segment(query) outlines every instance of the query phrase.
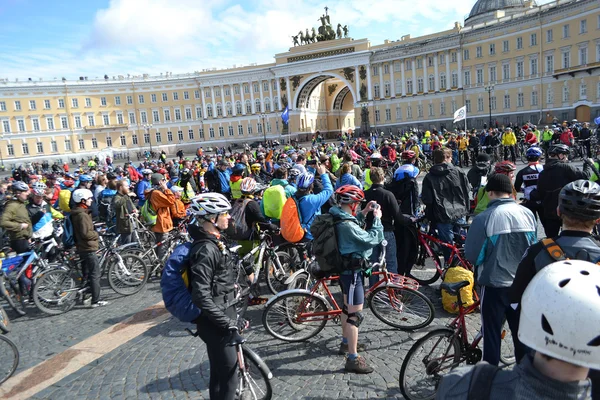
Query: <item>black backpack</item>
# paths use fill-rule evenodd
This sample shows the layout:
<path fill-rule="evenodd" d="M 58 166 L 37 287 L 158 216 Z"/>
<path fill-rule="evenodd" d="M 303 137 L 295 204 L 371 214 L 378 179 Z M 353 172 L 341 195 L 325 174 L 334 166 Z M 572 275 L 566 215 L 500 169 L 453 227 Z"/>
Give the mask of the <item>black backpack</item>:
<path fill-rule="evenodd" d="M 230 222 L 226 232 L 227 238 L 234 240 L 249 240 L 252 235 L 252 227 L 247 224 L 245 216 L 246 216 L 245 212 L 248 203 L 254 200 L 248 199 L 240 199 L 233 204 L 230 214 L 231 216 Z"/>
<path fill-rule="evenodd" d="M 204 177 L 206 186 L 207 187 L 209 192 L 221 193 L 222 191 L 220 180 L 218 174 L 218 172 L 215 168 L 215 170 L 207 172 Z"/>
<path fill-rule="evenodd" d="M 320 270 L 326 273 L 338 273 L 347 269 L 350 265 L 350 257 L 341 255 L 339 251 L 336 226 L 345 220 L 337 218 L 330 214 L 323 214 L 316 217 L 312 223 L 310 229 L 313 238 L 312 247 L 312 251 L 319 265 Z"/>

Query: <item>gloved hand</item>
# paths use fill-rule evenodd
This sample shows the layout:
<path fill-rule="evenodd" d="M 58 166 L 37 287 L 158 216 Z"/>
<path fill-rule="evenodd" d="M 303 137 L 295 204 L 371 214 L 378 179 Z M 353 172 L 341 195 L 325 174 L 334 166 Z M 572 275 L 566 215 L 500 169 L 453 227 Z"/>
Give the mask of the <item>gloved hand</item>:
<path fill-rule="evenodd" d="M 240 333 L 249 328 L 250 324 L 249 321 L 241 317 L 238 317 L 236 324 L 236 326 L 238 330 Z"/>

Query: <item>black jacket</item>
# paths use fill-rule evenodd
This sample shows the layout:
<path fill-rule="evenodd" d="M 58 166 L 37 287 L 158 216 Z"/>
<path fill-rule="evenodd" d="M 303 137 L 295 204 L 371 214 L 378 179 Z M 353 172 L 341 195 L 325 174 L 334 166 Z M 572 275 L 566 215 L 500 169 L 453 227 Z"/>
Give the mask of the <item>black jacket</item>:
<path fill-rule="evenodd" d="M 234 298 L 234 290 L 235 278 L 233 257 L 226 248 L 223 242 L 219 241 L 216 237 L 193 225 L 189 225 L 190 236 L 194 239 L 194 253 L 191 257 L 191 284 L 192 300 L 196 306 L 202 310 L 201 314 L 196 323 L 201 324 L 209 323 L 222 330 L 225 334 L 231 326 L 236 326 L 237 317 L 234 306 L 230 305 Z"/>
<path fill-rule="evenodd" d="M 389 190 L 395 197 L 399 205 L 401 213 L 409 215 L 416 216 L 420 202 L 419 200 L 418 185 L 416 179 L 406 177 L 398 181 L 393 181 L 385 186 L 385 189 Z"/>
<path fill-rule="evenodd" d="M 583 171 L 578 169 L 574 166 L 566 161 L 562 161 L 557 159 L 551 159 L 544 165 L 544 170 L 540 173 L 537 186 L 537 196 L 542 202 L 543 211 L 546 218 L 555 220 L 559 219 L 556 212 L 560 190 L 569 183 L 581 179 L 589 179 L 591 175 L 591 166 L 585 161 Z"/>
<path fill-rule="evenodd" d="M 467 176 L 468 181 L 472 188 L 476 192 L 481 185 L 482 178 L 488 175 L 490 167 L 483 169 L 477 166 L 474 166 L 468 171 Z"/>
<path fill-rule="evenodd" d="M 463 171 L 449 163 L 435 164 L 424 178 L 422 185 L 422 200 L 426 207 L 426 215 L 429 220 L 433 222 L 444 223 L 452 223 L 468 214 L 470 207 L 470 203 L 469 194 L 471 187 L 466 176 Z"/>
<path fill-rule="evenodd" d="M 395 197 L 393 193 L 383 188 L 383 185 L 379 184 L 373 184 L 365 193 L 365 198 L 366 202 L 375 201 L 381 206 L 382 216 L 381 220 L 385 231 L 394 231 L 394 227 L 400 225 L 407 225 L 411 223 L 410 218 L 404 216 L 401 212 Z M 371 211 L 367 216 L 367 231 L 372 226 L 373 220 L 373 215 Z"/>

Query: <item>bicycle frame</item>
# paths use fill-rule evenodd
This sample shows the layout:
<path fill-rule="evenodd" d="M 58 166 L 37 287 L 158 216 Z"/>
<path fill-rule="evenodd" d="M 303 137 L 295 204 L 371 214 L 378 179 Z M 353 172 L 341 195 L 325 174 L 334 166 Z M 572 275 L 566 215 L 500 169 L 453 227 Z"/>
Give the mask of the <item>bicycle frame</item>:
<path fill-rule="evenodd" d="M 438 238 L 429 234 L 424 233 L 419 230 L 418 233 L 418 238 L 419 242 L 426 250 L 429 256 L 432 257 L 435 255 L 428 242 L 430 241 L 447 248 L 451 250 L 451 253 L 448 261 L 448 265 L 451 265 L 455 258 L 464 266 L 471 271 L 475 270 L 469 261 L 462 257 L 460 253 L 460 249 L 455 245 L 444 242 Z M 436 263 L 436 268 L 441 275 L 443 274 L 443 270 Z"/>

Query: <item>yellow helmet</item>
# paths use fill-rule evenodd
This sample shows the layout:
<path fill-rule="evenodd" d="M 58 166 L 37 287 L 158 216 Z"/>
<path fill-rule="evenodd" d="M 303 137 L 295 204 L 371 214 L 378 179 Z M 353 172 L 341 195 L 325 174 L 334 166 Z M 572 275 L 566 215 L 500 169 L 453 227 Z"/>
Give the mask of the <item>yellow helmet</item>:
<path fill-rule="evenodd" d="M 430 137 L 431 135 L 430 131 L 426 131 L 425 133 L 425 137 Z"/>

